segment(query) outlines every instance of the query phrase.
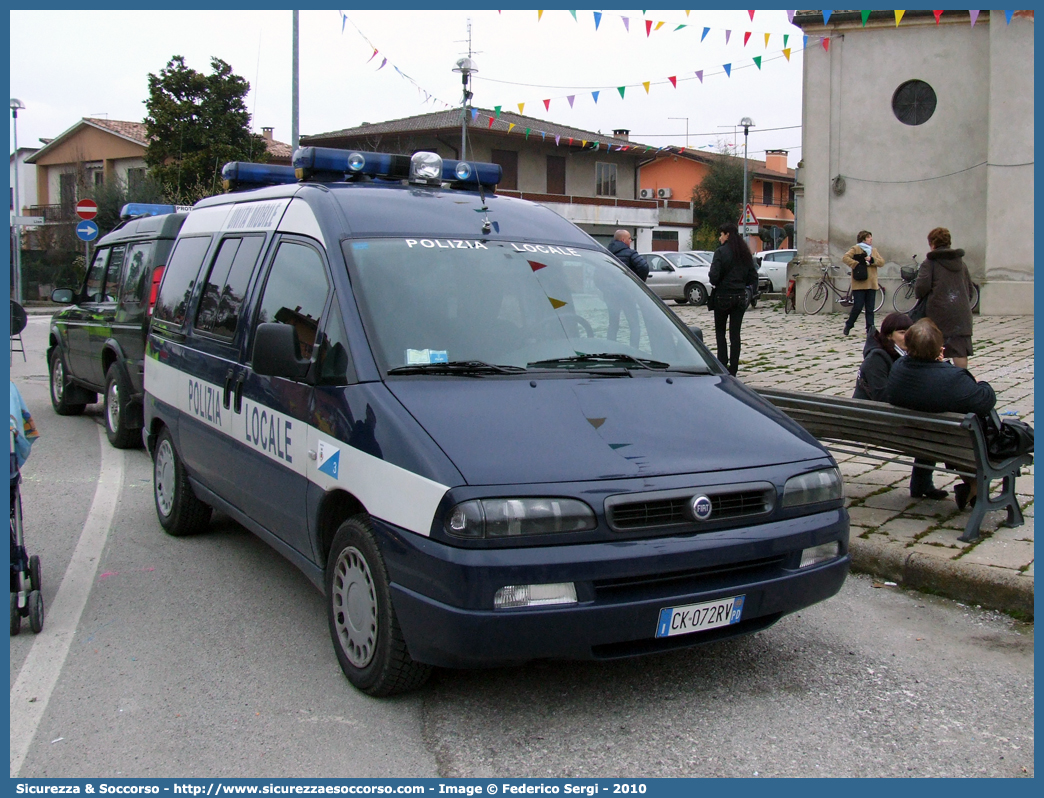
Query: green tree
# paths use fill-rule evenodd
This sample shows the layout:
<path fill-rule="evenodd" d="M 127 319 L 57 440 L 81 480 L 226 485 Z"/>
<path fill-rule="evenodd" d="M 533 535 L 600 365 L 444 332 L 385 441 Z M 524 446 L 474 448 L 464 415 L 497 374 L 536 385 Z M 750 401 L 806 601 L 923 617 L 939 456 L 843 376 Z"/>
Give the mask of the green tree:
<path fill-rule="evenodd" d="M 717 226 L 727 223 L 738 223 L 742 214 L 743 194 L 743 159 L 730 155 L 722 154 L 711 162 L 704 178 L 693 190 L 693 221 L 697 229 L 696 237 L 704 238 L 702 228 L 708 228 L 716 233 Z M 747 197 L 752 197 L 751 187 L 748 182 Z"/>
<path fill-rule="evenodd" d="M 250 117 L 244 100 L 251 86 L 245 79 L 234 74 L 230 65 L 216 57 L 211 57 L 211 73 L 207 75 L 187 67 L 183 56 L 175 55 L 159 73 L 148 75 L 149 97 L 146 101 L 147 115 L 144 121 L 149 142 L 145 157 L 154 177 L 161 184 L 168 199 L 177 204 L 191 204 L 203 197 L 218 193 L 221 187 L 220 172 L 225 163 L 237 160 L 268 161 L 264 138 L 250 132 Z"/>
<path fill-rule="evenodd" d="M 94 220 L 99 226 L 100 235 L 104 235 L 120 224 L 120 212 L 125 204 L 134 202 L 143 203 L 163 203 L 167 201 L 166 195 L 160 182 L 150 174 L 144 180 L 129 186 L 119 177 L 94 186 L 85 194 L 98 203 L 98 213 Z"/>

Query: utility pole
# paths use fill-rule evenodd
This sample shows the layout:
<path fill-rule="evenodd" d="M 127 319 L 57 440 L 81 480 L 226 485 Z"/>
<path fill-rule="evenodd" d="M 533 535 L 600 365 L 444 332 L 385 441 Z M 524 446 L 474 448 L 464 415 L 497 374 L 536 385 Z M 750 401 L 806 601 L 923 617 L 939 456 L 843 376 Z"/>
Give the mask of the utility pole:
<path fill-rule="evenodd" d="M 462 102 L 461 135 L 461 144 L 459 160 L 466 160 L 466 147 L 468 112 L 468 104 L 473 95 L 470 89 L 470 79 L 472 74 L 478 71 L 477 67 L 472 59 L 473 52 L 472 47 L 472 37 L 471 18 L 467 19 L 467 35 L 468 55 L 458 60 L 455 67 L 452 71 L 462 74 L 462 87 L 463 91 Z"/>
<path fill-rule="evenodd" d="M 10 107 L 13 119 L 14 141 L 14 162 L 15 166 L 14 185 L 14 197 L 15 203 L 14 214 L 17 218 L 22 215 L 19 196 L 20 168 L 17 139 L 17 122 L 18 110 L 26 108 L 20 99 L 11 97 L 10 102 Z M 14 284 L 15 300 L 20 303 L 24 302 L 21 260 L 21 225 L 19 221 L 12 226 L 15 236 L 14 259 Z"/>
<path fill-rule="evenodd" d="M 292 107 L 291 140 L 292 150 L 296 151 L 299 146 L 299 10 L 292 10 Z"/>

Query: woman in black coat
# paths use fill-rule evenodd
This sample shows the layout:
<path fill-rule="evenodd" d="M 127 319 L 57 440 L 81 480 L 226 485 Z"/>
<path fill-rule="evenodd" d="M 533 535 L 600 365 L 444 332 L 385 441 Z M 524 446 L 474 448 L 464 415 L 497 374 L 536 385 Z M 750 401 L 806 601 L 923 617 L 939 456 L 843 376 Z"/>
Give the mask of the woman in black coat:
<path fill-rule="evenodd" d="M 915 293 L 918 299 L 927 298 L 926 315 L 934 321 L 944 335 L 944 356 L 953 360 L 954 365 L 967 369 L 969 355 L 973 354 L 972 339 L 973 324 L 972 307 L 974 288 L 968 269 L 963 260 L 964 250 L 951 248 L 951 234 L 947 228 L 937 227 L 928 233 L 928 241 L 931 248 L 926 260 L 920 266 L 915 285 Z"/>
<path fill-rule="evenodd" d="M 751 293 L 757 293 L 758 274 L 749 249 L 738 233 L 737 225 L 729 223 L 719 227 L 719 248 L 715 251 L 709 273 L 709 279 L 714 288 L 714 316 L 718 358 L 733 376 L 737 375 L 740 351 L 740 330 L 747 303 L 747 288 L 751 287 Z M 728 326 L 728 346 L 726 342 L 726 322 Z"/>
<path fill-rule="evenodd" d="M 853 398 L 884 401 L 885 389 L 892 364 L 905 354 L 905 332 L 914 323 L 907 314 L 895 312 L 885 317 L 879 330 L 874 330 L 867 337 L 863 352 L 864 359 L 859 371 Z"/>
<path fill-rule="evenodd" d="M 943 360 L 943 334 L 931 319 L 925 317 L 907 329 L 905 339 L 908 354 L 893 364 L 885 390 L 885 400 L 900 407 L 927 412 L 944 412 L 973 413 L 986 417 L 996 404 L 996 394 L 988 383 L 976 381 L 967 369 L 960 368 Z M 913 496 L 924 494 L 924 485 L 930 485 L 933 462 L 918 460 L 910 480 L 910 491 Z M 974 504 L 976 486 L 974 482 L 962 476 L 963 483 L 955 486 L 955 497 L 959 509 L 963 509 L 970 499 Z"/>

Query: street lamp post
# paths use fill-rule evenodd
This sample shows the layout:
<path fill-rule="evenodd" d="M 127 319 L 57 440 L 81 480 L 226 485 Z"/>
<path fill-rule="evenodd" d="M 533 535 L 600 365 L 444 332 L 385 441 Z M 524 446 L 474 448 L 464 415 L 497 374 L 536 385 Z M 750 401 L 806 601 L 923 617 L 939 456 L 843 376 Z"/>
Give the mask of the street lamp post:
<path fill-rule="evenodd" d="M 14 213 L 16 217 L 21 215 L 19 184 L 19 162 L 17 138 L 17 122 L 18 110 L 26 108 L 19 98 L 10 98 L 10 104 L 13 120 L 14 163 L 15 167 L 14 184 Z M 23 303 L 21 257 L 21 226 L 16 222 L 12 227 L 15 235 L 14 260 L 14 286 L 15 298 L 18 303 Z"/>
<path fill-rule="evenodd" d="M 744 133 L 744 163 L 743 186 L 743 206 L 741 212 L 741 221 L 743 228 L 743 237 L 749 248 L 749 237 L 746 233 L 747 231 L 746 218 L 748 175 L 747 148 L 748 142 L 748 134 L 749 128 L 755 126 L 753 121 L 748 117 L 743 117 L 738 124 L 743 127 Z"/>

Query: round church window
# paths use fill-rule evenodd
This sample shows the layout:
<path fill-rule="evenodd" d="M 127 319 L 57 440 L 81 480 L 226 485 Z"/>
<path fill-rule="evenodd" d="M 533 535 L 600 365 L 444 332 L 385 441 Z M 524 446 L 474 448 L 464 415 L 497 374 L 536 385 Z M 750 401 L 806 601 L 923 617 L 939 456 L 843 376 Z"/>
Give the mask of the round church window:
<path fill-rule="evenodd" d="M 919 125 L 925 123 L 935 112 L 937 101 L 936 94 L 930 85 L 920 80 L 910 80 L 900 85 L 895 92 L 892 99 L 892 108 L 895 115 L 902 123 L 909 125 Z"/>

